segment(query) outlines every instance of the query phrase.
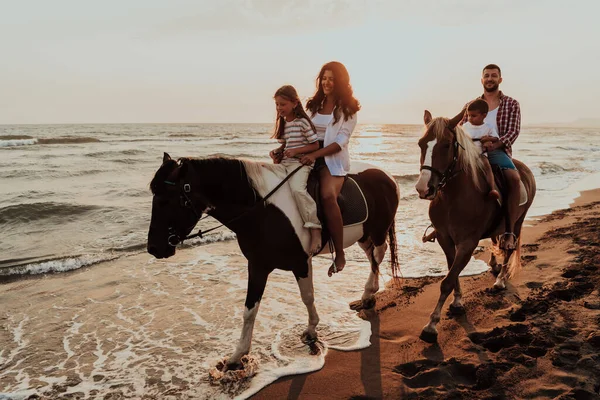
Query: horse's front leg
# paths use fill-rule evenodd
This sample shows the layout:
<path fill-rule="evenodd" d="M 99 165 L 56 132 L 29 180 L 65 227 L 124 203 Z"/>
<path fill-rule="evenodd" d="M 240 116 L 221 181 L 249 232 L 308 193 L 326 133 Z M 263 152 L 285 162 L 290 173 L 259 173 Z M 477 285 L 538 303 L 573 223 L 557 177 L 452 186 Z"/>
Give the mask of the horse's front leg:
<path fill-rule="evenodd" d="M 317 340 L 316 326 L 319 324 L 319 317 L 314 302 L 314 292 L 312 266 L 312 257 L 307 260 L 308 268 L 307 274 L 303 278 L 302 274 L 295 271 L 294 272 L 300 291 L 303 303 L 305 304 L 308 314 L 308 324 L 307 328 L 302 335 L 301 340 L 306 343 L 311 343 Z"/>
<path fill-rule="evenodd" d="M 253 266 L 254 264 L 249 263 L 248 268 L 249 273 L 248 286 L 245 304 L 244 319 L 241 335 L 236 349 L 233 355 L 226 361 L 225 370 L 234 369 L 238 369 L 242 368 L 241 359 L 244 355 L 248 354 L 250 350 L 254 325 L 256 317 L 268 277 L 268 273 L 261 271 L 255 271 Z"/>
<path fill-rule="evenodd" d="M 470 259 L 478 241 L 470 241 L 461 243 L 456 247 L 456 251 L 453 262 L 446 277 L 442 281 L 440 287 L 440 296 L 437 304 L 434 310 L 430 316 L 430 321 L 423 329 L 420 338 L 427 342 L 432 343 L 437 341 L 437 325 L 440 321 L 442 308 L 446 300 L 450 294 L 455 288 L 457 284 L 459 275 Z"/>

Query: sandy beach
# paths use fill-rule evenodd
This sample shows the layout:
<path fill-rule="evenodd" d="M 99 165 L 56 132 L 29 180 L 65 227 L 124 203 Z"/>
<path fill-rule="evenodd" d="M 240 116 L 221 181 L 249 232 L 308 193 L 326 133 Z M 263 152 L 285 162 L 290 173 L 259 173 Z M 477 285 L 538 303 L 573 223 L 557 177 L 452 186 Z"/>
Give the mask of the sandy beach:
<path fill-rule="evenodd" d="M 388 287 L 377 295 L 376 309 L 359 314 L 371 323 L 371 345 L 363 350 L 342 352 L 329 349 L 322 368 L 316 372 L 284 377 L 256 393 L 254 399 L 395 399 L 400 398 L 471 399 L 555 398 L 596 399 L 600 390 L 600 282 L 599 261 L 600 189 L 583 193 L 570 208 L 552 213 L 524 229 L 523 268 L 510 282 L 507 290 L 499 293 L 490 290 L 495 278 L 489 273 L 461 278 L 467 314 L 458 318 L 446 315 L 447 303 L 440 322 L 438 344 L 429 345 L 418 338 L 438 298 L 440 277 L 405 279 L 399 287 Z M 282 273 L 272 274 L 251 354 L 259 363 L 259 375 L 233 388 L 210 384 L 208 370 L 232 351 L 239 336 L 240 307 L 233 308 L 222 300 L 231 293 L 241 305 L 246 291 L 246 262 L 232 242 L 192 247 L 167 260 L 156 260 L 144 252 L 80 268 L 70 272 L 3 278 L 0 288 L 0 367 L 0 399 L 52 399 L 63 398 L 226 399 L 242 393 L 251 383 L 258 383 L 272 358 L 273 321 L 302 314 L 302 330 L 305 314 L 293 279 Z M 321 338 L 328 342 L 340 333 L 326 324 L 334 310 L 348 312 L 350 320 L 358 320 L 345 301 L 335 301 L 322 314 L 323 326 L 330 335 Z M 319 294 L 346 284 L 350 297 L 359 296 L 362 285 L 353 280 L 328 281 L 316 279 Z M 285 331 L 289 349 L 304 351 L 295 328 Z M 328 305 L 321 295 L 320 311 Z M 412 259 L 413 255 L 403 253 L 401 259 Z M 269 316 L 268 309 L 280 311 Z M 484 251 L 476 256 L 487 259 Z"/>
<path fill-rule="evenodd" d="M 544 398 L 575 399 L 600 399 L 600 260 L 600 188 L 582 194 L 569 209 L 556 211 L 526 228 L 523 234 L 523 268 L 510 282 L 506 291 L 497 293 L 490 289 L 495 281 L 491 273 L 461 279 L 467 314 L 455 318 L 447 314 L 448 300 L 439 327 L 438 344 L 427 344 L 418 338 L 439 296 L 439 278 L 406 279 L 400 288 L 389 287 L 378 295 L 375 309 L 360 315 L 372 323 L 371 346 L 365 350 L 352 352 L 329 351 L 324 368 L 314 373 L 283 378 L 259 392 L 253 399 L 376 399 L 380 398 L 483 399 Z M 484 251 L 478 257 L 489 257 Z"/>

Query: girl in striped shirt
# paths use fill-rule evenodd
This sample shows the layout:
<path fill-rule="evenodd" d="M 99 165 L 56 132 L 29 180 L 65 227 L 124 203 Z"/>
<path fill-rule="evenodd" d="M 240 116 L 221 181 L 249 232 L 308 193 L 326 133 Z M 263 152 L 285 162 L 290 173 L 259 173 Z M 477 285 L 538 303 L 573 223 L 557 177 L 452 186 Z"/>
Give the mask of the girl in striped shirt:
<path fill-rule="evenodd" d="M 310 254 L 317 254 L 321 248 L 321 225 L 317 215 L 316 204 L 307 191 L 307 182 L 312 166 L 300 164 L 300 159 L 304 154 L 313 152 L 319 149 L 318 140 L 315 127 L 303 108 L 296 90 L 292 85 L 285 85 L 278 89 L 274 96 L 277 113 L 276 128 L 273 136 L 282 145 L 269 153 L 275 163 L 280 163 L 285 167 L 288 174 L 300 167 L 290 178 L 288 182 L 301 215 L 304 222 L 304 227 L 310 229 L 311 239 Z"/>

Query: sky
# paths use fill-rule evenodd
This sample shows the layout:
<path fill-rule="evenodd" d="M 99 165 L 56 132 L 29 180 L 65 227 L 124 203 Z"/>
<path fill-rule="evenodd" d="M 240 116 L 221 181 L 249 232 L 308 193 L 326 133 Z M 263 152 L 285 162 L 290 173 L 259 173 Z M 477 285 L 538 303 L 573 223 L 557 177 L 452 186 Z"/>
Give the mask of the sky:
<path fill-rule="evenodd" d="M 465 103 L 481 93 L 481 68 L 490 62 L 500 65 L 504 80 L 500 89 L 520 102 L 524 124 L 562 123 L 584 118 L 599 118 L 597 99 L 600 88 L 600 3 L 596 0 L 507 0 L 491 2 L 468 0 L 107 0 L 92 2 L 76 0 L 0 0 L 0 124 L 75 123 L 234 123 L 275 121 L 273 94 L 283 84 L 293 84 L 304 101 L 314 94 L 316 77 L 323 63 L 334 60 L 346 64 L 356 96 L 362 104 L 359 123 L 421 123 L 425 107 L 435 115 L 455 115 Z"/>

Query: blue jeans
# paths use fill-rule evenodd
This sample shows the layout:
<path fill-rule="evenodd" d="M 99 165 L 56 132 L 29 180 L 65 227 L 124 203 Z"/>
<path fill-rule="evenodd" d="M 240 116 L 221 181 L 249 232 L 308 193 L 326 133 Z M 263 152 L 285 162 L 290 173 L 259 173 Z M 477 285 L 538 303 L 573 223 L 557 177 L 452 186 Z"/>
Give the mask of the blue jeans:
<path fill-rule="evenodd" d="M 507 155 L 505 151 L 498 149 L 500 150 L 495 150 L 487 153 L 488 159 L 491 165 L 498 165 L 502 169 L 508 169 L 517 170 L 511 158 Z"/>

